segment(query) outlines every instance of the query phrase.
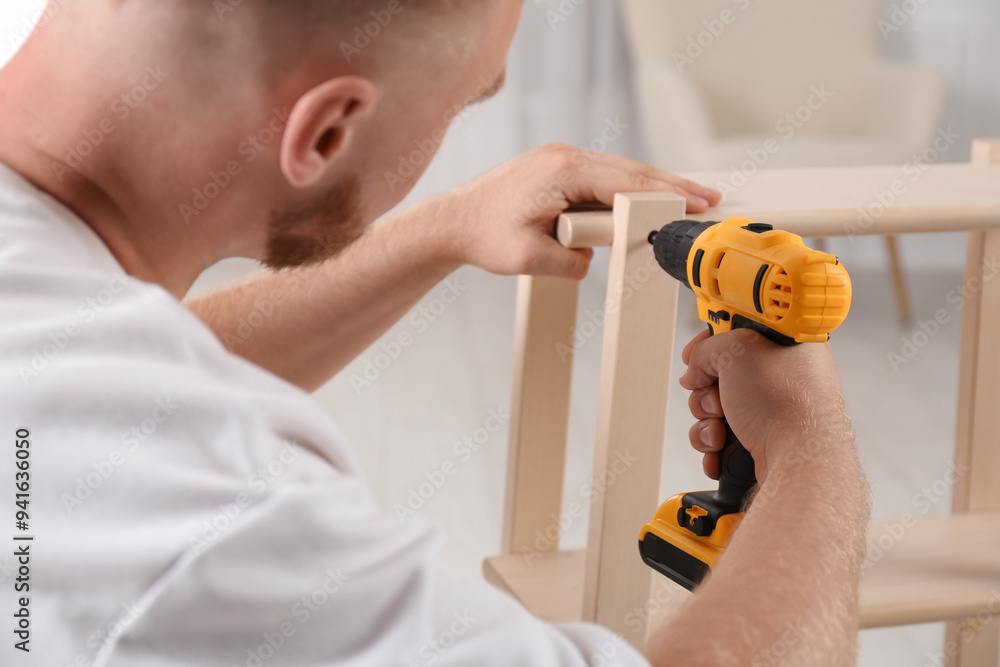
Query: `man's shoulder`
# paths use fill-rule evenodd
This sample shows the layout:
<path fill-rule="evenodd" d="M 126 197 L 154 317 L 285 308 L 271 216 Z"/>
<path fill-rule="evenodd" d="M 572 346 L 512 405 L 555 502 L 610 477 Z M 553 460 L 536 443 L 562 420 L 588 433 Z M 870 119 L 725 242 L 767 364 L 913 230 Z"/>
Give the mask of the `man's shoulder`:
<path fill-rule="evenodd" d="M 331 417 L 301 390 L 227 350 L 209 328 L 197 316 L 162 288 L 125 275 L 121 271 L 65 270 L 49 266 L 19 273 L 0 306 L 0 395 L 8 396 L 7 407 L 28 425 L 46 424 L 74 433 L 75 453 L 87 460 L 138 448 L 152 432 L 166 446 L 149 448 L 150 467 L 161 457 L 238 456 L 269 461 L 280 454 L 288 442 L 299 443 L 333 464 L 338 471 L 357 472 Z"/>
<path fill-rule="evenodd" d="M 118 268 L 60 264 L 42 258 L 38 262 L 0 263 L 0 281 L 4 294 L 0 310 L 0 354 L 10 360 L 27 357 L 35 371 L 40 372 L 63 362 L 104 364 L 113 359 L 142 365 L 162 363 L 199 368 L 214 356 L 224 355 L 224 349 L 196 316 L 158 286 L 142 282 Z"/>
<path fill-rule="evenodd" d="M 193 447 L 211 441 L 222 448 L 253 443 L 264 453 L 280 443 L 280 428 L 298 440 L 311 442 L 331 459 L 346 459 L 339 432 L 327 414 L 301 390 L 227 350 L 208 326 L 165 289 L 127 274 L 90 227 L 41 193 L 8 185 L 0 168 L 0 322 L 0 395 L 7 397 L 7 407 L 26 423 L 39 424 L 55 421 L 89 431 L 126 432 L 152 415 L 177 423 L 178 440 L 191 440 Z M 158 433 L 164 437 L 174 430 L 157 422 Z"/>
<path fill-rule="evenodd" d="M 254 373 L 229 354 L 206 325 L 163 288 L 128 275 L 95 233 L 87 225 L 48 196 L 0 177 L 0 314 L 0 360 L 17 368 L 22 381 L 28 382 L 57 367 L 70 363 L 100 368 L 112 362 L 132 364 L 136 369 L 158 366 L 161 373 L 171 366 L 174 374 L 186 370 L 203 381 L 224 380 L 228 375 Z"/>

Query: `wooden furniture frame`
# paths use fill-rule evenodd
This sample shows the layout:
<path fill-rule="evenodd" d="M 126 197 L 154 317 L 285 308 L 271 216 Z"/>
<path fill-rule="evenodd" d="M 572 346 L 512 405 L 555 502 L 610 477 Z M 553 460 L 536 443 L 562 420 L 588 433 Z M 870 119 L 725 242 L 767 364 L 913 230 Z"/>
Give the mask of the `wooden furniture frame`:
<path fill-rule="evenodd" d="M 919 175 L 899 167 L 760 171 L 723 205 L 704 215 L 686 216 L 684 199 L 672 194 L 619 194 L 612 212 L 567 213 L 559 220 L 559 240 L 569 247 L 611 246 L 597 421 L 597 438 L 591 492 L 563 509 L 562 492 L 577 293 L 577 284 L 560 279 L 520 277 L 518 296 L 512 417 L 502 554 L 483 563 L 486 579 L 511 593 L 542 618 L 555 621 L 590 620 L 612 628 L 638 647 L 645 644 L 649 626 L 665 617 L 687 594 L 642 564 L 637 552 L 637 531 L 663 500 L 659 486 L 679 284 L 657 268 L 646 235 L 670 221 L 687 217 L 704 220 L 743 216 L 809 237 L 965 231 L 969 233 L 962 331 L 955 461 L 960 474 L 953 489 L 953 515 L 923 519 L 891 535 L 892 545 L 867 564 L 862 583 L 861 614 L 863 628 L 948 621 L 945 653 L 950 667 L 995 667 L 1000 655 L 1000 312 L 1000 279 L 992 280 L 992 264 L 1000 255 L 1000 141 L 975 141 L 973 164 L 921 166 Z M 560 517 L 577 517 L 587 502 L 590 506 L 589 540 L 585 550 L 559 551 Z M 884 545 L 892 524 L 875 524 L 869 538 L 872 545 Z M 693 179 L 709 183 L 728 178 L 728 174 L 691 174 Z"/>

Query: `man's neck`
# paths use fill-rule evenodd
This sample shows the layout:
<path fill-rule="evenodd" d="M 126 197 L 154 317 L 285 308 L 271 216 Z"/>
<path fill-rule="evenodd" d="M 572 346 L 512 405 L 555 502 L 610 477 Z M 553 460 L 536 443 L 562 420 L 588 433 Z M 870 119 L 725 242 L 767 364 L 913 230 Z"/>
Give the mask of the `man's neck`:
<path fill-rule="evenodd" d="M 101 239 L 129 274 L 160 285 L 181 299 L 203 270 L 220 258 L 194 244 L 203 235 L 190 233 L 176 215 L 176 207 L 157 205 L 153 188 L 142 188 L 132 178 L 141 176 L 142 171 L 117 162 L 118 156 L 138 155 L 138 151 L 117 145 L 125 138 L 121 132 L 108 131 L 117 120 L 108 107 L 113 100 L 97 100 L 93 91 L 107 89 L 106 83 L 72 72 L 72 59 L 63 59 L 55 66 L 50 55 L 65 47 L 45 43 L 50 25 L 36 33 L 0 74 L 0 160 L 74 211 Z"/>

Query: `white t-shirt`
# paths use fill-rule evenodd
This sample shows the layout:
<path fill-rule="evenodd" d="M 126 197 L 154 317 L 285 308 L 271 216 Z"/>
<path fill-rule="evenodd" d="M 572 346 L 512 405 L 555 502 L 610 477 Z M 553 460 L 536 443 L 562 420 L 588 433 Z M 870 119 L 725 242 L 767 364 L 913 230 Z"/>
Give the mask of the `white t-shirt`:
<path fill-rule="evenodd" d="M 164 289 L 127 276 L 98 236 L 77 215 L 0 164 L 0 441 L 0 633 L 4 665 L 226 666 L 303 665 L 399 666 L 422 665 L 648 665 L 642 657 L 605 629 L 585 624 L 554 626 L 535 619 L 515 601 L 481 581 L 452 570 L 439 560 L 440 533 L 419 517 L 405 523 L 378 513 L 350 451 L 326 412 L 303 391 L 226 350 L 202 322 Z M 27 525 L 17 528 L 15 465 L 27 460 Z M 23 639 L 12 632 L 26 622 L 30 654 L 14 648 Z"/>

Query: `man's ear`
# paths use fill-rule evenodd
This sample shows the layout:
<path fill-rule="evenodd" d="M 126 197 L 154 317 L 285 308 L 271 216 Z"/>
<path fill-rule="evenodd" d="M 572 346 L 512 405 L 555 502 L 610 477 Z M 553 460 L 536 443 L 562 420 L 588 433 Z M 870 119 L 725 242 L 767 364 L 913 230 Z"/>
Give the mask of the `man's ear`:
<path fill-rule="evenodd" d="M 306 188 L 319 180 L 330 161 L 348 142 L 357 122 L 373 109 L 377 100 L 377 92 L 373 82 L 363 77 L 350 75 L 331 79 L 310 90 L 298 100 L 290 114 L 283 136 L 280 151 L 280 167 L 285 177 L 295 188 Z"/>

